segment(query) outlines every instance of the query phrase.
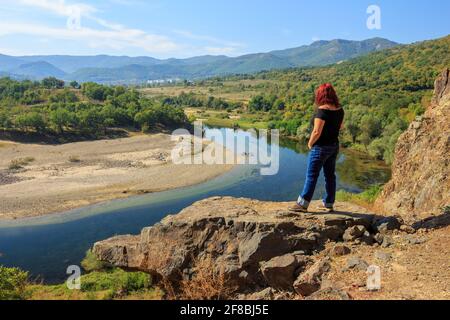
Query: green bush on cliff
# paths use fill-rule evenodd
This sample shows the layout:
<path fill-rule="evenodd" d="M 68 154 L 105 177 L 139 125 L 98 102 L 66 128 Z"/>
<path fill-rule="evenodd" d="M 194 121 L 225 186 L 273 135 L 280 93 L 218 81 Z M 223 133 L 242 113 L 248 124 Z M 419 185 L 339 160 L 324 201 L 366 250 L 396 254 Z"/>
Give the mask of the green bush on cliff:
<path fill-rule="evenodd" d="M 382 191 L 384 186 L 380 185 L 376 185 L 374 186 L 373 186 L 361 193 L 357 194 L 352 193 L 348 192 L 342 190 L 338 191 L 336 197 L 338 201 L 348 202 L 352 202 L 360 204 L 369 204 L 369 205 L 374 203 Z"/>
<path fill-rule="evenodd" d="M 120 269 L 109 269 L 108 271 L 94 272 L 81 276 L 81 290 L 72 290 L 68 289 L 66 283 L 55 285 L 47 285 L 39 284 L 37 285 L 29 284 L 26 291 L 30 294 L 24 297 L 33 300 L 101 300 L 124 299 L 143 299 L 148 300 L 161 299 L 164 293 L 158 287 L 151 287 L 152 282 L 150 276 L 144 273 L 138 272 L 126 272 Z"/>
<path fill-rule="evenodd" d="M 81 263 L 81 265 L 86 272 L 103 271 L 110 269 L 111 267 L 109 264 L 98 260 L 97 258 L 91 250 L 87 250 L 86 256 Z"/>
<path fill-rule="evenodd" d="M 114 269 L 107 272 L 93 272 L 82 277 L 81 282 L 81 290 L 84 292 L 110 291 L 115 294 L 119 294 L 135 292 L 148 289 L 150 288 L 152 283 L 150 275 L 140 272 L 126 272 L 120 269 Z"/>
<path fill-rule="evenodd" d="M 0 265 L 0 300 L 22 300 L 27 299 L 28 295 L 27 287 L 28 283 L 28 273 L 16 268 L 7 268 Z"/>
<path fill-rule="evenodd" d="M 109 264 L 98 260 L 94 253 L 90 249 L 86 254 L 86 255 L 81 264 L 84 270 L 89 273 L 81 277 L 81 290 L 84 292 L 90 292 L 109 291 L 113 299 L 114 295 L 133 292 L 149 289 L 152 283 L 150 275 L 139 272 L 126 272 L 120 269 L 114 268 Z"/>

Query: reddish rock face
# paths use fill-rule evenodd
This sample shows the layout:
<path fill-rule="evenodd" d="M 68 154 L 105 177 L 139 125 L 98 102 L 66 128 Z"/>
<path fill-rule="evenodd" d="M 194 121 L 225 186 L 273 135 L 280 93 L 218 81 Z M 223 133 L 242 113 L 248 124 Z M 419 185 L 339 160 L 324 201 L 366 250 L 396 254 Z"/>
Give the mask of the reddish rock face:
<path fill-rule="evenodd" d="M 450 74 L 450 70 L 446 69 L 435 82 L 435 90 L 432 102 L 425 115 L 411 124 L 409 128 L 399 139 L 396 150 L 392 179 L 386 186 L 381 196 L 376 205 L 389 215 L 401 215 L 406 222 L 416 222 L 427 218 L 433 215 L 439 215 L 443 213 L 443 207 L 450 205 Z"/>

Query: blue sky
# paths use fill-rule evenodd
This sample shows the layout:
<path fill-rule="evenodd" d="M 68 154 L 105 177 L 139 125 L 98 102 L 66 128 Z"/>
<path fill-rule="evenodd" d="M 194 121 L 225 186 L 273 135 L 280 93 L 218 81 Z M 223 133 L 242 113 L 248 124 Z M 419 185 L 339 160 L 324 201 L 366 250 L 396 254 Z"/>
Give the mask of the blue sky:
<path fill-rule="evenodd" d="M 402 43 L 408 43 L 450 35 L 450 0 L 325 0 L 317 1 L 295 0 L 132 0 L 0 0 L 0 53 L 14 55 L 53 54 L 92 55 L 96 54 L 129 55 L 134 56 L 143 55 L 161 58 L 176 57 L 180 58 L 208 54 L 225 54 L 230 56 L 288 48 L 308 44 L 316 40 L 328 40 L 338 38 L 360 40 L 373 37 L 383 37 Z M 381 30 L 369 30 L 365 24 L 369 16 L 366 11 L 371 4 L 381 8 Z"/>

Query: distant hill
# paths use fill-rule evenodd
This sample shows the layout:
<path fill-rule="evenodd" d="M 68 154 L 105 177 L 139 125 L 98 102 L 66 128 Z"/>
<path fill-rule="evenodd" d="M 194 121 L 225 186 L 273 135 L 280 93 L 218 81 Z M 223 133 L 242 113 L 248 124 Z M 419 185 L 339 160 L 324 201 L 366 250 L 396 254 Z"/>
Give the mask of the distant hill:
<path fill-rule="evenodd" d="M 63 78 L 67 75 L 65 72 L 57 68 L 48 62 L 41 61 L 39 62 L 34 62 L 21 65 L 16 68 L 11 70 L 11 73 L 19 75 L 25 75 L 34 79 L 42 79 L 46 77 L 50 77 Z"/>
<path fill-rule="evenodd" d="M 283 59 L 288 60 L 292 65 L 299 66 L 318 66 L 336 63 L 337 62 L 347 60 L 373 52 L 390 48 L 398 44 L 382 38 L 374 38 L 369 40 L 359 41 L 339 40 L 325 41 L 318 41 L 309 46 L 304 46 L 296 48 L 279 51 L 273 51 L 271 54 Z"/>
<path fill-rule="evenodd" d="M 101 55 L 97 56 L 65 56 L 61 55 L 45 56 L 33 56 L 13 57 L 0 55 L 0 70 L 34 78 L 48 76 L 62 77 L 66 80 L 76 80 L 81 82 L 92 81 L 104 83 L 132 83 L 173 78 L 191 79 L 234 74 L 253 73 L 263 71 L 305 66 L 320 66 L 339 62 L 377 51 L 397 46 L 397 43 L 381 38 L 374 38 L 369 40 L 359 41 L 340 40 L 324 41 L 319 41 L 307 46 L 264 53 L 251 54 L 233 58 L 225 56 L 203 56 L 186 59 L 171 59 L 161 60 L 149 57 L 134 57 Z"/>
<path fill-rule="evenodd" d="M 101 55 L 93 56 L 74 56 L 53 55 L 49 56 L 29 56 L 19 57 L 22 61 L 31 62 L 44 61 L 51 64 L 56 67 L 69 74 L 85 68 L 118 68 L 134 64 L 146 66 L 149 66 L 160 63 L 161 60 L 149 57 L 138 57 L 116 56 Z"/>
<path fill-rule="evenodd" d="M 25 63 L 25 61 L 24 61 L 19 58 L 14 57 L 0 54 L 0 72 L 4 72 L 2 73 L 8 72 L 13 69 L 16 68 Z"/>

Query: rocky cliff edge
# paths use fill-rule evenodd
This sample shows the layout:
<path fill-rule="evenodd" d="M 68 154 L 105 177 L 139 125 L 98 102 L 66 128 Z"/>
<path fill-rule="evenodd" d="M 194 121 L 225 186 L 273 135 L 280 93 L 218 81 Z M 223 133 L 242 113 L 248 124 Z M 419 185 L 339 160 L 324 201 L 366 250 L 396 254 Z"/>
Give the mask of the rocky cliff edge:
<path fill-rule="evenodd" d="M 402 221 L 394 217 L 381 217 L 353 204 L 339 203 L 335 214 L 326 214 L 318 209 L 310 215 L 299 215 L 288 212 L 289 203 L 260 202 L 248 199 L 224 198 L 210 198 L 196 203 L 176 215 L 165 218 L 161 223 L 143 230 L 141 234 L 115 237 L 95 244 L 93 252 L 101 260 L 125 269 L 143 271 L 153 275 L 155 280 L 168 280 L 176 286 L 182 281 L 195 277 L 195 266 L 199 261 L 210 258 L 214 261 L 212 267 L 216 273 L 223 273 L 228 285 L 235 287 L 238 293 L 252 293 L 267 289 L 293 293 L 306 297 L 310 296 L 323 289 L 323 274 L 329 271 L 331 258 L 335 255 L 343 256 L 349 254 L 351 250 L 348 245 L 373 245 L 380 246 L 389 242 L 389 233 L 402 227 Z M 357 261 L 350 267 L 369 267 L 363 262 Z M 317 203 L 313 203 L 312 207 L 319 207 Z"/>
<path fill-rule="evenodd" d="M 415 222 L 434 216 L 442 214 L 445 207 L 450 205 L 450 78 L 450 69 L 445 69 L 436 81 L 434 95 L 431 104 L 424 115 L 412 123 L 407 131 L 400 137 L 396 148 L 392 179 L 385 187 L 381 196 L 377 202 L 377 206 L 387 214 L 400 214 L 406 221 Z"/>

